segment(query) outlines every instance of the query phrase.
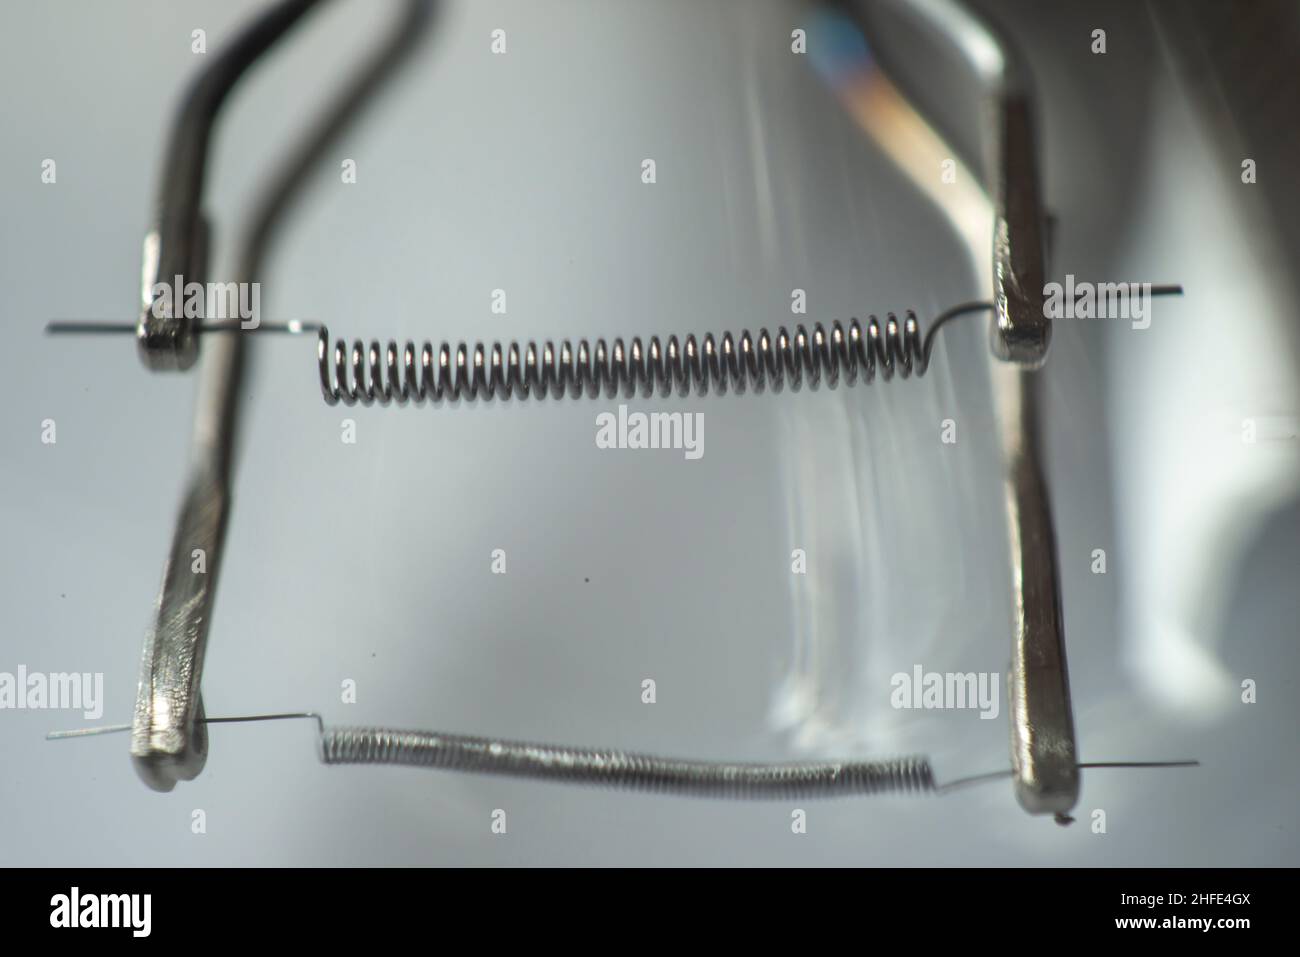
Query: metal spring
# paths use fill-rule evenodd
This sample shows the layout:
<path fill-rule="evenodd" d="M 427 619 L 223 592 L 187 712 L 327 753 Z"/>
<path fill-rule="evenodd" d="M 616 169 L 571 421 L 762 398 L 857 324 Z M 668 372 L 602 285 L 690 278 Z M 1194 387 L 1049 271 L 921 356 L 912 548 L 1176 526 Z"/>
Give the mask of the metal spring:
<path fill-rule="evenodd" d="M 628 349 L 620 337 L 610 349 L 602 338 L 593 347 L 587 339 L 561 341 L 558 351 L 550 340 L 539 351 L 536 342 L 491 345 L 442 342 L 436 351 L 428 340 L 418 350 L 409 339 L 400 353 L 394 340 L 382 350 L 377 339 L 367 349 L 356 339 L 349 353 L 345 339 L 336 340 L 331 361 L 328 327 L 319 329 L 318 356 L 321 390 L 327 404 L 417 403 L 485 399 L 569 397 L 663 396 L 736 392 L 791 389 L 798 392 L 806 379 L 814 390 L 824 381 L 833 389 L 842 378 L 850 386 L 857 381 L 922 375 L 928 367 L 935 332 L 952 317 L 992 309 L 990 303 L 966 303 L 937 316 L 923 340 L 915 313 L 908 309 L 902 323 L 890 312 L 883 326 L 871 315 L 865 327 L 855 318 L 846 327 L 836 320 L 828 333 L 819 322 L 810 333 L 800 324 L 792 335 L 782 326 L 774 337 L 762 328 L 756 337 L 744 329 L 737 338 L 726 332 L 718 342 L 711 333 L 699 341 L 689 334 L 682 343 L 673 335 L 663 344 L 654 336 L 645 348 L 638 336 Z"/>
<path fill-rule="evenodd" d="M 932 792 L 937 791 L 929 761 L 916 757 L 874 762 L 766 763 L 718 763 L 667 758 L 614 750 L 589 750 L 420 731 L 404 731 L 375 728 L 343 727 L 320 729 L 321 760 L 326 764 L 385 764 L 424 767 L 553 780 L 681 796 L 750 799 L 820 798 L 900 792 Z"/>

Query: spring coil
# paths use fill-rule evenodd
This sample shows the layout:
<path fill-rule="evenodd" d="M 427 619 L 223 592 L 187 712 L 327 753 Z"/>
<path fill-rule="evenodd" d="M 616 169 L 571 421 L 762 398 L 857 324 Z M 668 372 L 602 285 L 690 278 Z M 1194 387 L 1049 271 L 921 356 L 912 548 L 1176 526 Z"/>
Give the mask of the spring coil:
<path fill-rule="evenodd" d="M 532 340 L 523 347 L 517 342 L 453 346 L 444 340 L 437 350 L 426 340 L 418 351 L 409 339 L 400 353 L 396 341 L 389 340 L 386 350 L 374 339 L 367 350 L 360 339 L 349 349 L 345 340 L 338 339 L 331 354 L 328 327 L 319 329 L 318 360 L 322 394 L 327 404 L 365 405 L 430 401 L 562 397 L 642 397 L 736 392 L 790 389 L 797 392 L 806 381 L 815 389 L 824 381 L 833 389 L 838 383 L 923 375 L 928 366 L 934 335 L 943 323 L 956 316 L 992 308 L 989 303 L 968 303 L 949 310 L 935 319 L 923 341 L 915 312 L 907 311 L 902 323 L 890 312 L 883 326 L 873 315 L 864 326 L 855 318 L 846 326 L 833 322 L 829 334 L 819 322 L 810 333 L 800 324 L 792 335 L 782 326 L 774 337 L 762 328 L 756 337 L 744 329 L 737 339 L 727 332 L 717 341 L 711 333 L 699 340 L 689 334 L 682 343 L 673 335 L 663 344 L 654 336 L 645 348 L 638 336 L 628 347 L 618 338 L 610 349 L 604 340 L 561 341 L 558 350 L 550 340 L 540 349 Z"/>
<path fill-rule="evenodd" d="M 816 798 L 900 792 L 934 792 L 936 788 L 931 768 L 927 760 L 915 757 L 873 762 L 832 762 L 779 764 L 721 763 L 666 758 L 614 750 L 589 750 L 428 732 L 356 727 L 323 728 L 320 736 L 321 758 L 325 764 L 383 764 L 412 766 L 553 780 L 664 794 L 739 799 Z"/>

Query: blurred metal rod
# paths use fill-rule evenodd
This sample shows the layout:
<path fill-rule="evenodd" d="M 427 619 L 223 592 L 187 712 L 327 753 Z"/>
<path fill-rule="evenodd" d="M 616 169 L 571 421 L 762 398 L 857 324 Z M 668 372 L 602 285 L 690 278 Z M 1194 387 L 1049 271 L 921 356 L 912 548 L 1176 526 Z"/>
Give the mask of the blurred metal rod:
<path fill-rule="evenodd" d="M 250 67 L 306 14 L 319 0 L 283 0 L 250 24 L 222 48 L 188 88 L 180 104 L 165 155 L 154 229 L 145 239 L 142 278 L 142 309 L 136 330 L 141 359 L 151 370 L 187 369 L 197 361 L 199 350 L 194 317 L 186 317 L 178 302 L 168 308 L 155 308 L 153 289 L 157 282 L 170 283 L 179 275 L 186 282 L 204 282 L 211 237 L 210 226 L 201 209 L 210 138 L 225 98 Z"/>

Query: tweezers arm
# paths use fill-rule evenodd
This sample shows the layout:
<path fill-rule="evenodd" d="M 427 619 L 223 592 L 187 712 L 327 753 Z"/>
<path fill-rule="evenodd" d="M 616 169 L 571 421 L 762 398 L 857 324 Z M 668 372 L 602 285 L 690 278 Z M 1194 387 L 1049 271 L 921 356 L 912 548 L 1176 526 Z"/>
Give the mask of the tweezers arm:
<path fill-rule="evenodd" d="M 979 152 L 983 159 L 981 185 L 992 208 L 992 297 L 995 309 L 991 332 L 992 351 L 999 359 L 1029 368 L 1040 367 L 1046 358 L 1052 324 L 1044 309 L 1045 214 L 1040 186 L 1035 123 L 1035 100 L 1031 75 L 1021 53 L 995 21 L 960 0 L 852 0 L 848 8 L 868 25 L 880 10 L 889 10 L 938 37 L 967 64 L 980 85 L 984 112 Z"/>
<path fill-rule="evenodd" d="M 997 358 L 1029 368 L 1040 367 L 1046 359 L 1051 333 L 1051 322 L 1044 309 L 1045 266 L 1044 217 L 1036 160 L 1032 105 L 1026 92 L 1012 91 L 998 97 L 997 140 L 993 192 L 994 203 L 993 280 L 994 322 L 992 328 L 992 351 Z"/>
<path fill-rule="evenodd" d="M 1013 653 L 1008 675 L 1013 775 L 1018 802 L 1029 812 L 1065 815 L 1078 800 L 1079 776 L 1064 641 L 1055 537 L 1039 444 L 1037 370 L 1045 360 L 1051 336 L 1051 321 L 1044 308 L 1045 222 L 1037 157 L 1033 91 L 1029 70 L 1014 44 L 989 20 L 957 0 L 858 0 L 859 13 L 887 5 L 931 28 L 965 59 L 984 87 L 988 111 L 984 137 L 985 189 L 992 208 L 992 296 L 995 318 L 991 325 L 992 369 L 1004 461 L 1005 510 L 1012 565 Z"/>
<path fill-rule="evenodd" d="M 240 398 L 247 354 L 243 335 L 214 335 L 204 349 L 192 437 L 192 464 L 163 579 L 153 625 L 145 640 L 131 739 L 131 755 L 139 775 L 155 790 L 165 791 L 200 774 L 207 757 L 206 725 L 200 686 L 225 533 L 230 514 L 240 412 Z M 302 195 L 310 167 L 365 106 L 403 58 L 412 51 L 432 20 L 433 4 L 427 0 L 406 0 L 393 26 L 271 180 L 267 193 L 260 201 L 235 277 L 243 283 L 258 280 L 270 238 L 291 200 Z M 198 164 L 195 174 L 167 173 L 181 185 L 164 187 L 164 208 L 172 197 L 182 211 L 201 187 L 201 155 L 188 152 L 190 143 L 204 143 L 222 96 L 231 83 L 305 12 L 316 0 L 283 0 L 236 41 L 233 50 L 217 67 L 217 79 L 198 81 L 200 106 L 183 110 L 173 159 L 182 166 Z M 185 365 L 198 355 L 175 350 L 178 340 L 155 340 L 162 354 L 152 357 L 160 363 Z M 165 241 L 152 251 L 164 264 L 171 246 Z"/>
<path fill-rule="evenodd" d="M 1030 813 L 1065 815 L 1078 801 L 1079 777 L 1062 620 L 1056 544 L 1037 431 L 1037 373 L 994 362 L 999 394 L 1006 473 L 1005 484 L 1007 528 L 1013 575 L 1013 650 L 1008 679 L 1013 780 L 1018 802 Z"/>
<path fill-rule="evenodd" d="M 239 423 L 239 393 L 245 366 L 245 344 L 239 335 L 218 337 L 210 346 L 201 366 L 191 446 L 191 466 L 164 573 L 154 621 L 144 645 L 131 740 L 131 758 L 140 776 L 153 790 L 170 791 L 178 781 L 191 780 L 202 770 L 208 751 L 200 684 L 228 517 L 231 509 L 235 446 Z"/>
<path fill-rule="evenodd" d="M 145 240 L 142 282 L 142 309 L 136 330 L 141 361 L 152 370 L 188 369 L 198 360 L 199 346 L 195 318 L 186 316 L 174 299 L 169 309 L 155 303 L 152 291 L 156 283 L 172 284 L 179 275 L 183 283 L 204 282 L 211 239 L 211 228 L 201 209 L 210 140 L 224 101 L 249 68 L 312 8 L 319 0 L 280 0 L 232 39 L 190 85 L 180 104 L 163 163 L 163 173 L 154 227 Z"/>
<path fill-rule="evenodd" d="M 193 779 L 202 770 L 208 752 L 200 685 L 230 498 L 226 480 L 206 461 L 194 469 L 189 480 L 164 574 L 154 622 L 144 644 L 131 741 L 132 762 L 141 778 L 154 790 L 170 791 L 178 781 Z"/>

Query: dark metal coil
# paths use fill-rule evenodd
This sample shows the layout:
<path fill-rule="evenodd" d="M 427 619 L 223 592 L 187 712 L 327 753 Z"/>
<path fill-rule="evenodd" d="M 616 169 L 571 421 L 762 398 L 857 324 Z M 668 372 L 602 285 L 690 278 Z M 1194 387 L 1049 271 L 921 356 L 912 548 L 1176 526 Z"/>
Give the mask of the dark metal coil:
<path fill-rule="evenodd" d="M 739 336 L 668 338 L 651 337 L 645 347 L 638 336 L 626 347 L 621 337 L 608 347 L 605 340 L 552 343 L 520 342 L 466 345 L 425 341 L 419 349 L 409 339 L 401 350 L 391 339 L 385 349 L 374 339 L 367 349 L 361 340 L 336 342 L 331 354 L 328 328 L 319 330 L 318 357 L 321 389 L 327 404 L 417 403 L 483 399 L 660 396 L 774 390 L 837 385 L 922 375 L 928 367 L 934 334 L 944 322 L 959 315 L 989 310 L 988 303 L 967 303 L 937 316 L 923 341 L 916 315 L 909 309 L 901 322 L 890 312 L 883 325 L 872 315 L 864 326 L 854 318 L 847 326 L 835 321 L 828 332 L 819 322 L 810 334 L 802 324 L 791 334 L 782 326 L 774 337 L 762 328 L 756 337 L 744 329 Z"/>

